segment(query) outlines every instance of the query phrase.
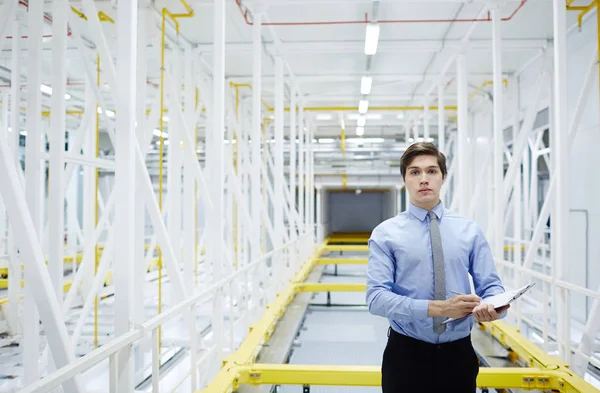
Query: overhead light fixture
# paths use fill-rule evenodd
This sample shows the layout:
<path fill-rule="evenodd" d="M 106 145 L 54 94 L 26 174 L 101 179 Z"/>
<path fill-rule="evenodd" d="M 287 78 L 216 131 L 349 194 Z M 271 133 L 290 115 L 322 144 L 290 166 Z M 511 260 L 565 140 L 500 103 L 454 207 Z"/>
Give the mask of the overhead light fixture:
<path fill-rule="evenodd" d="M 397 119 L 401 120 L 404 119 L 404 113 L 400 113 L 397 115 Z"/>
<path fill-rule="evenodd" d="M 318 141 L 321 144 L 326 144 L 333 143 L 336 141 L 332 138 L 319 138 Z"/>
<path fill-rule="evenodd" d="M 357 120 L 357 126 L 362 127 L 364 127 L 366 123 L 366 117 L 364 116 L 360 116 Z"/>
<path fill-rule="evenodd" d="M 356 130 L 356 135 L 359 136 L 363 136 L 364 134 L 364 127 L 357 127 Z"/>
<path fill-rule="evenodd" d="M 162 122 L 169 122 L 170 120 L 168 116 L 163 116 L 162 120 L 164 121 Z"/>
<path fill-rule="evenodd" d="M 358 106 L 359 113 L 364 114 L 368 111 L 368 108 L 369 104 L 367 100 L 360 100 L 359 103 L 359 108 Z"/>
<path fill-rule="evenodd" d="M 41 92 L 46 93 L 44 94 L 52 95 L 52 88 L 46 85 L 43 85 L 43 83 L 40 87 Z"/>
<path fill-rule="evenodd" d="M 115 116 L 115 112 L 110 110 L 107 110 L 106 112 L 107 116 L 111 118 Z"/>
<path fill-rule="evenodd" d="M 366 95 L 370 94 L 372 86 L 372 77 L 368 76 L 363 76 L 361 80 L 361 94 Z"/>
<path fill-rule="evenodd" d="M 316 117 L 317 120 L 330 120 L 332 119 L 332 115 L 330 114 L 318 114 Z"/>
<path fill-rule="evenodd" d="M 369 23 L 366 28 L 365 49 L 365 55 L 374 55 L 377 51 L 380 28 L 379 24 L 375 23 Z"/>
<path fill-rule="evenodd" d="M 97 113 L 100 114 L 104 113 L 103 112 L 102 108 L 100 107 L 97 108 Z"/>
<path fill-rule="evenodd" d="M 69 100 L 71 99 L 71 95 L 67 93 L 65 93 L 65 100 Z"/>

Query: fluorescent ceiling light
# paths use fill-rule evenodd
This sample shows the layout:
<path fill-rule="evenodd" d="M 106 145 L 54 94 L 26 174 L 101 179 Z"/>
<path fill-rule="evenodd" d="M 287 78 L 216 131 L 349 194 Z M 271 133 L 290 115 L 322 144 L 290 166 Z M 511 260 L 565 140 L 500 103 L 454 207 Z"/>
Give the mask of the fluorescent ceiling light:
<path fill-rule="evenodd" d="M 377 48 L 379 36 L 380 29 L 379 24 L 375 23 L 369 23 L 366 28 L 365 49 L 365 55 L 373 55 L 377 52 Z"/>
<path fill-rule="evenodd" d="M 372 85 L 372 77 L 368 76 L 363 76 L 361 80 L 361 94 L 366 95 L 370 94 Z"/>
<path fill-rule="evenodd" d="M 330 114 L 318 114 L 316 117 L 317 120 L 330 120 L 332 119 L 332 115 Z"/>
<path fill-rule="evenodd" d="M 359 103 L 359 108 L 358 108 L 360 113 L 363 114 L 367 112 L 368 110 L 368 106 L 369 104 L 367 100 L 360 100 Z"/>
<path fill-rule="evenodd" d="M 336 141 L 332 138 L 319 138 L 318 141 L 320 144 L 324 144 L 333 143 Z"/>
<path fill-rule="evenodd" d="M 20 135 L 25 136 L 27 136 L 27 131 L 22 131 L 21 130 Z"/>
<path fill-rule="evenodd" d="M 154 129 L 153 132 L 154 135 L 160 137 L 161 133 L 162 132 L 158 129 Z"/>
<path fill-rule="evenodd" d="M 104 113 L 103 112 L 101 107 L 98 107 L 97 109 L 97 113 L 100 114 Z"/>
<path fill-rule="evenodd" d="M 397 119 L 404 119 L 404 113 L 400 113 L 397 115 Z"/>
<path fill-rule="evenodd" d="M 168 116 L 163 116 L 162 120 L 164 121 L 162 122 L 169 122 L 170 120 Z"/>
<path fill-rule="evenodd" d="M 110 110 L 107 110 L 106 112 L 107 116 L 111 118 L 115 116 L 115 112 Z"/>
<path fill-rule="evenodd" d="M 41 84 L 40 89 L 43 93 L 50 95 L 52 95 L 52 88 L 46 85 Z"/>
<path fill-rule="evenodd" d="M 360 136 L 364 135 L 364 127 L 357 127 L 356 130 L 356 135 L 358 136 Z"/>
<path fill-rule="evenodd" d="M 71 99 L 71 95 L 67 93 L 65 93 L 65 100 L 69 100 Z"/>
<path fill-rule="evenodd" d="M 364 127 L 366 123 L 366 117 L 364 116 L 360 116 L 357 120 L 357 126 L 362 127 Z"/>
<path fill-rule="evenodd" d="M 348 138 L 346 141 L 349 143 L 383 143 L 385 139 L 381 138 Z M 358 133 L 358 128 L 357 131 Z"/>

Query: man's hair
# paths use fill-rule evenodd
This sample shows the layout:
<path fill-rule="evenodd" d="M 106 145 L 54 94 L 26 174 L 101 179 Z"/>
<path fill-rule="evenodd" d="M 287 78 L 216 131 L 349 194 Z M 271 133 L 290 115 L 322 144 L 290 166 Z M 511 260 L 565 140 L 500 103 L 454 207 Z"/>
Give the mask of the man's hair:
<path fill-rule="evenodd" d="M 407 168 L 417 156 L 428 155 L 436 157 L 441 171 L 444 179 L 447 174 L 446 162 L 446 158 L 444 154 L 440 152 L 436 146 L 432 143 L 428 142 L 418 142 L 409 146 L 402 156 L 400 160 L 401 173 L 403 180 L 405 177 Z"/>

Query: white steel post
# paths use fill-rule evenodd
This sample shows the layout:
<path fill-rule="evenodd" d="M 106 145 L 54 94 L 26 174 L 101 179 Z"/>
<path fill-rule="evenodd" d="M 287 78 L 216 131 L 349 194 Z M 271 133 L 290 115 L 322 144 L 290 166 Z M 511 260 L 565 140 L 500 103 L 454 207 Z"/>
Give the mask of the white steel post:
<path fill-rule="evenodd" d="M 13 35 L 11 51 L 11 70 L 20 70 L 21 50 L 21 23 L 24 15 L 19 11 L 16 11 L 14 16 L 13 25 Z M 18 165 L 18 157 L 17 150 L 20 132 L 20 123 L 19 125 L 20 114 L 20 110 L 11 110 L 10 115 L 10 122 L 12 130 L 12 135 L 10 135 L 8 141 L 10 149 L 15 155 L 15 161 L 14 163 L 20 171 L 20 165 Z M 21 92 L 21 72 L 11 72 L 11 108 L 20 108 Z"/>
<path fill-rule="evenodd" d="M 136 102 L 137 30 L 138 14 L 138 0 L 132 0 L 127 2 L 119 2 L 117 7 L 117 33 L 120 38 L 117 45 L 117 77 L 116 104 L 118 109 L 116 135 L 115 208 L 115 263 L 113 263 L 115 286 L 115 336 L 126 334 L 133 326 L 134 319 L 133 308 L 134 292 L 141 288 L 134 288 L 135 238 L 135 169 L 136 141 L 135 136 Z M 133 392 L 134 388 L 132 346 L 127 346 L 118 353 L 118 392 Z"/>
<path fill-rule="evenodd" d="M 195 219 L 196 215 L 195 188 L 195 184 L 194 174 L 191 165 L 184 165 L 184 188 L 183 205 L 186 210 L 184 217 L 184 247 L 183 251 L 184 265 L 184 279 L 188 289 L 188 293 L 192 294 L 194 286 L 195 242 Z M 189 47 L 185 52 L 184 70 L 185 86 L 185 115 L 188 131 L 195 134 L 196 126 L 196 118 L 195 97 L 196 89 L 194 81 L 193 68 L 193 52 Z M 190 140 L 195 141 L 195 135 L 190 135 Z M 195 152 L 198 146 L 194 146 Z"/>
<path fill-rule="evenodd" d="M 308 190 L 309 200 L 309 206 L 310 220 L 309 218 L 310 230 L 315 233 L 314 223 L 315 225 L 315 200 L 314 177 L 314 146 L 313 142 L 314 136 L 314 127 L 312 124 L 309 128 L 309 149 L 308 153 L 309 183 L 310 185 Z M 312 239 L 314 239 L 314 235 L 313 235 Z"/>
<path fill-rule="evenodd" d="M 495 216 L 494 224 L 495 228 L 494 232 L 493 251 L 494 257 L 498 260 L 503 260 L 504 250 L 504 219 L 503 186 L 503 177 L 504 171 L 503 167 L 504 155 L 503 122 L 503 99 L 502 76 L 502 65 L 501 30 L 500 9 L 498 7 L 491 10 L 492 22 L 492 43 L 493 49 L 492 53 L 493 65 L 493 90 L 494 94 L 493 107 L 494 111 L 493 118 L 494 123 L 493 134 L 494 144 L 493 159 L 493 170 L 494 218 Z"/>
<path fill-rule="evenodd" d="M 311 177 L 310 155 L 312 140 L 312 125 L 308 121 L 305 134 L 306 143 L 305 148 L 305 174 L 306 172 L 305 188 L 304 193 L 305 191 L 305 212 L 306 216 L 305 221 L 306 231 L 312 234 L 311 238 L 312 242 L 310 243 L 314 243 L 314 232 L 312 232 L 311 227 L 312 220 L 311 217 L 311 195 L 315 196 L 311 192 L 311 186 L 312 188 Z"/>
<path fill-rule="evenodd" d="M 299 128 L 298 126 L 299 133 L 298 137 L 299 141 L 298 152 L 299 156 L 298 170 L 299 168 L 298 185 L 298 203 L 300 220 L 300 225 L 299 232 L 302 234 L 306 233 L 306 223 L 305 200 L 306 195 L 304 190 L 306 186 L 305 183 L 305 156 L 304 152 L 305 148 L 305 137 L 306 133 L 305 126 L 303 105 L 300 105 L 299 110 Z"/>
<path fill-rule="evenodd" d="M 275 61 L 275 74 L 276 78 L 275 83 L 275 120 L 274 135 L 275 139 L 274 170 L 274 191 L 275 195 L 274 206 L 274 219 L 275 230 L 279 244 L 274 245 L 276 249 L 283 244 L 285 236 L 284 217 L 283 207 L 284 199 L 284 167 L 283 139 L 284 119 L 284 77 L 283 60 L 280 56 L 276 56 Z"/>
<path fill-rule="evenodd" d="M 556 184 L 556 191 L 552 219 L 552 242 L 556 244 L 554 258 L 556 262 L 556 277 L 561 280 L 568 281 L 568 236 L 564 229 L 568 227 L 569 203 L 569 150 L 567 89 L 566 24 L 566 10 L 563 1 L 553 0 L 554 10 L 553 14 L 554 48 L 554 128 L 556 146 L 552 146 L 554 157 Z M 568 311 L 568 290 L 560 289 L 557 295 L 557 330 L 559 342 L 559 352 L 565 362 L 570 363 L 570 315 Z"/>
<path fill-rule="evenodd" d="M 290 189 L 290 207 L 293 212 L 298 210 L 296 202 L 297 198 L 296 195 L 296 174 L 297 146 L 296 142 L 297 134 L 296 109 L 297 105 L 297 92 L 295 88 L 292 88 L 291 94 L 290 115 L 290 135 L 289 139 L 290 159 L 289 179 Z M 298 228 L 292 225 L 291 233 L 295 235 Z"/>
<path fill-rule="evenodd" d="M 26 162 L 26 200 L 31 215 L 34 233 L 40 238 L 42 217 L 40 202 L 42 197 L 41 182 L 42 175 L 40 166 L 42 129 L 41 118 L 41 71 L 43 8 L 43 2 L 32 2 L 29 7 L 28 18 L 28 64 L 27 115 Z M 23 319 L 24 333 L 23 341 L 24 355 L 24 381 L 26 385 L 36 381 L 40 377 L 38 364 L 39 358 L 39 317 L 33 293 L 37 283 L 25 280 L 24 315 Z M 32 265 L 26 265 L 24 269 L 33 269 Z M 17 112 L 18 105 L 11 110 Z M 26 273 L 26 278 L 31 276 Z"/>
<path fill-rule="evenodd" d="M 466 54 L 460 53 L 457 57 L 457 90 L 458 114 L 457 144 L 455 158 L 457 172 L 455 178 L 456 185 L 455 190 L 456 197 L 458 200 L 458 213 L 464 215 L 467 213 L 469 201 L 467 190 L 468 178 L 467 158 L 468 150 L 467 146 L 468 124 L 468 96 L 466 68 Z"/>
<path fill-rule="evenodd" d="M 445 154 L 445 146 L 446 142 L 445 133 L 445 108 L 444 85 L 439 83 L 438 88 L 438 148 L 441 152 Z"/>
<path fill-rule="evenodd" d="M 181 259 L 181 213 L 182 189 L 181 185 L 182 167 L 182 148 L 179 139 L 173 136 L 183 132 L 183 124 L 180 124 L 179 116 L 170 115 L 168 126 L 170 135 L 168 149 L 167 186 L 168 198 L 166 210 L 168 213 L 168 224 L 169 234 L 178 264 Z M 173 109 L 180 105 L 181 79 L 181 54 L 178 46 L 171 49 L 172 78 L 169 78 L 169 83 L 174 83 L 177 89 L 169 89 L 178 93 L 170 95 L 169 108 Z M 176 128 L 177 133 L 171 133 L 172 128 Z"/>
<path fill-rule="evenodd" d="M 209 246 L 214 248 L 213 279 L 216 282 L 222 278 L 222 262 L 224 257 L 223 236 L 224 231 L 223 212 L 224 166 L 224 148 L 223 144 L 224 136 L 225 92 L 225 23 L 226 13 L 225 0 L 215 0 L 213 12 L 214 30 L 213 75 L 213 138 L 212 157 L 214 161 L 212 181 L 213 192 L 212 196 L 213 206 L 212 222 L 210 223 L 213 240 Z M 212 326 L 217 360 L 221 361 L 223 344 L 223 306 L 222 302 L 223 290 L 214 297 Z"/>
<path fill-rule="evenodd" d="M 322 220 L 322 189 L 321 185 L 316 185 L 316 218 L 317 238 L 317 242 L 319 244 L 323 241 Z"/>
<path fill-rule="evenodd" d="M 426 97 L 424 105 L 424 110 L 423 114 L 424 118 L 424 141 L 427 142 L 430 136 L 430 110 L 429 106 L 430 104 L 429 97 Z"/>
<path fill-rule="evenodd" d="M 262 16 L 259 12 L 254 15 L 253 38 L 253 77 L 252 116 L 251 151 L 252 169 L 251 184 L 252 218 L 254 227 L 253 232 L 259 237 L 261 233 L 262 223 L 261 211 L 262 197 L 261 189 L 262 187 L 261 172 L 262 162 L 261 155 L 262 121 L 261 100 L 262 88 L 261 84 L 262 62 L 262 39 L 261 30 Z M 261 254 L 260 245 L 260 241 L 252 246 L 252 261 L 257 260 Z"/>
<path fill-rule="evenodd" d="M 67 23 L 68 1 L 58 0 L 53 3 L 53 34 L 52 47 L 53 79 L 52 114 L 51 118 L 52 128 L 49 135 L 51 152 L 49 166 L 50 179 L 49 192 L 49 207 L 48 212 L 49 228 L 48 232 L 49 240 L 49 258 L 48 267 L 59 304 L 62 304 L 63 291 L 64 235 L 65 231 L 64 218 L 64 161 L 66 116 L 65 112 L 66 72 L 65 64 L 66 52 Z"/>

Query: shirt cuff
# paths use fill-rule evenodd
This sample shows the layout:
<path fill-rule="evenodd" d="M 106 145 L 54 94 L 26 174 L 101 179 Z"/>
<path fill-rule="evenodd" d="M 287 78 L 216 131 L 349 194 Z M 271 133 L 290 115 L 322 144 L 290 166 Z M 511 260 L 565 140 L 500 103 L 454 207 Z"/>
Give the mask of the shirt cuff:
<path fill-rule="evenodd" d="M 414 299 L 413 302 L 413 319 L 416 320 L 422 320 L 428 318 L 428 309 L 430 300 L 420 299 Z"/>

